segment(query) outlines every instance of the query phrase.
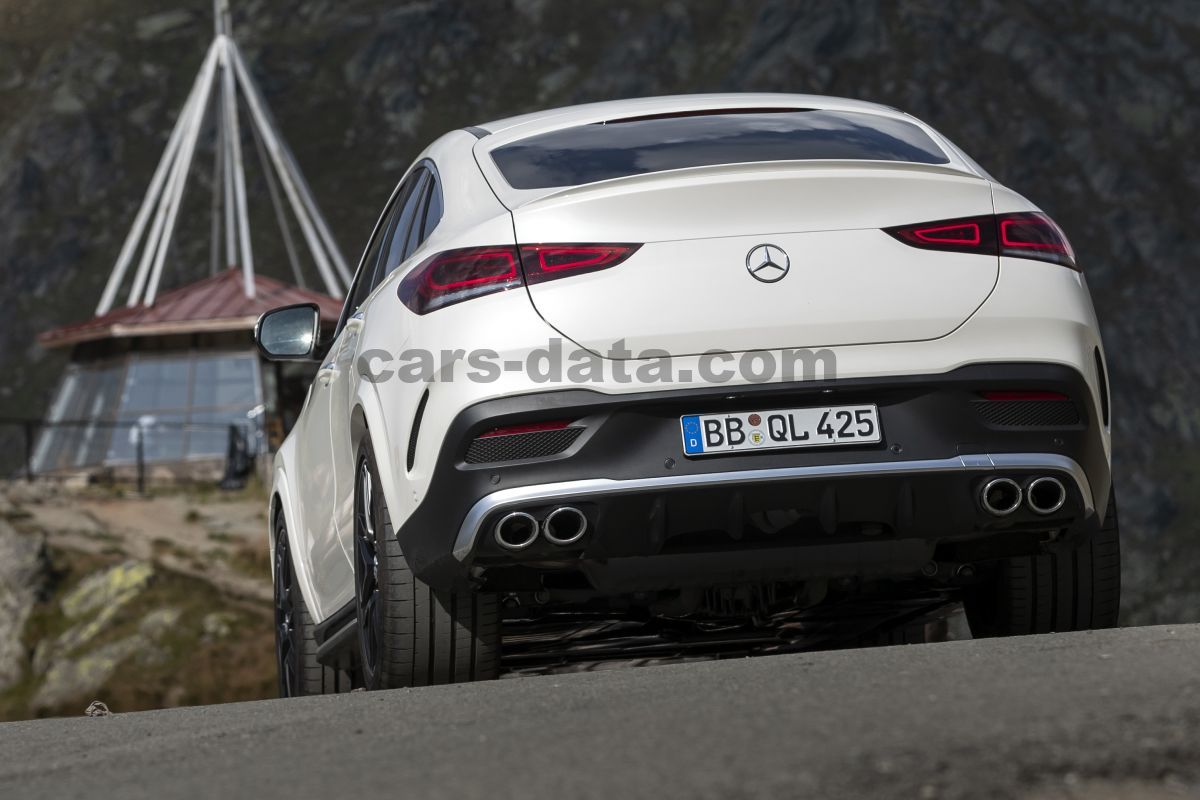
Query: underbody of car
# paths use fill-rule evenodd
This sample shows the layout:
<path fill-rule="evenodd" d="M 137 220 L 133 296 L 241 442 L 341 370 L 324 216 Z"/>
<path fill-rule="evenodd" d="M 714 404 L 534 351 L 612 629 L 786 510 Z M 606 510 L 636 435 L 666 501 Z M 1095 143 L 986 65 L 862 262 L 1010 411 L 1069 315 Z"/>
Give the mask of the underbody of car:
<path fill-rule="evenodd" d="M 902 598 L 925 590 L 964 600 L 976 636 L 1115 625 L 1119 582 L 1108 390 L 1103 350 L 1085 279 L 1062 230 L 1036 206 L 1000 184 L 932 128 L 894 109 L 853 101 L 797 95 L 714 95 L 622 101 L 519 117 L 446 134 L 419 157 L 393 195 L 372 235 L 334 338 L 323 343 L 303 306 L 270 313 L 259 322 L 258 341 L 268 357 L 321 360 L 305 411 L 276 457 L 272 512 L 273 542 L 291 555 L 277 592 L 303 600 L 303 614 L 282 614 L 280 643 L 314 675 L 323 669 L 373 688 L 492 677 L 499 671 L 502 619 L 535 609 L 594 608 L 672 617 L 738 615 L 758 619 L 781 608 L 817 605 L 836 590 Z M 283 693 L 328 692 L 331 682 L 293 682 Z"/>

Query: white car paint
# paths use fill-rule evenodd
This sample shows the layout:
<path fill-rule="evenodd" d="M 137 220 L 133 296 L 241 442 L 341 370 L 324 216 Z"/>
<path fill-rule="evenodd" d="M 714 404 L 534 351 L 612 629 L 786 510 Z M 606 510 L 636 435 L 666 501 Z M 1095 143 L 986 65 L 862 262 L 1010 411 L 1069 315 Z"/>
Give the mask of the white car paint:
<path fill-rule="evenodd" d="M 883 226 L 985 213 L 1038 210 L 1028 200 L 997 183 L 938 133 L 902 112 L 868 103 L 802 95 L 706 95 L 599 103 L 484 124 L 486 138 L 455 130 L 436 140 L 417 158 L 435 163 L 446 202 L 443 220 L 421 246 L 356 308 L 362 323 L 341 331 L 325 359 L 330 368 L 313 386 L 301 418 L 276 456 L 274 497 L 288 520 L 296 573 L 314 619 L 323 620 L 354 597 L 351 551 L 355 454 L 363 426 L 352 422 L 357 413 L 371 432 L 383 491 L 394 525 L 400 525 L 424 497 L 443 434 L 458 412 L 480 401 L 570 385 L 507 371 L 495 382 L 368 382 L 353 366 L 358 355 L 374 350 L 495 351 L 501 359 L 522 359 L 561 332 L 580 345 L 600 350 L 621 336 L 634 348 L 658 346 L 679 354 L 675 368 L 692 372 L 693 380 L 649 387 L 664 390 L 699 385 L 696 354 L 715 346 L 728 350 L 826 346 L 835 353 L 839 379 L 942 373 L 973 363 L 1011 361 L 1063 364 L 1080 371 L 1099 398 L 1094 349 L 1101 346 L 1095 315 L 1083 274 L 1048 262 L 913 250 L 880 232 Z M 773 107 L 846 109 L 902 118 L 918 125 L 945 148 L 951 162 L 943 166 L 841 162 L 753 164 L 658 173 L 563 190 L 512 190 L 488 156 L 490 150 L 526 136 L 568 126 L 641 114 L 706 108 Z M 484 296 L 418 316 L 397 301 L 398 281 L 431 254 L 454 248 L 547 241 L 640 242 L 642 250 L 614 269 Z M 787 295 L 749 278 L 743 263 L 747 250 L 767 240 L 788 248 L 796 281 Z M 700 323 L 688 318 L 673 288 L 688 283 L 690 262 L 727 263 L 727 273 L 713 271 L 685 296 L 701 306 Z M 412 470 L 406 466 L 407 434 L 423 392 L 429 392 Z M 646 391 L 648 386 L 608 378 L 588 388 L 614 394 Z M 638 274 L 633 288 L 618 286 L 621 271 Z M 845 292 L 850 297 L 831 303 L 816 299 Z"/>

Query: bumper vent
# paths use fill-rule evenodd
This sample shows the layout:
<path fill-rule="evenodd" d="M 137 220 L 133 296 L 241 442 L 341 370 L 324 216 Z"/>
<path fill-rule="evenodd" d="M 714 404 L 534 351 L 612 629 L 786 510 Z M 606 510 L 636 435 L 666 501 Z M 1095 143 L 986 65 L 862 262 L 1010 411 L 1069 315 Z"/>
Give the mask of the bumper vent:
<path fill-rule="evenodd" d="M 583 431 L 583 427 L 567 427 L 559 429 L 478 438 L 472 441 L 468 449 L 465 460 L 469 464 L 478 464 L 541 458 L 559 454 L 567 450 L 575 441 Z"/>
<path fill-rule="evenodd" d="M 426 389 L 420 399 L 414 417 L 408 443 L 406 458 L 407 469 L 411 472 L 414 466 L 418 436 L 424 412 L 429 399 L 429 390 Z"/>
<path fill-rule="evenodd" d="M 984 422 L 989 425 L 1001 427 L 1065 427 L 1079 424 L 1081 421 L 1075 404 L 1070 400 L 1004 400 L 1002 401 L 973 401 L 974 408 Z"/>

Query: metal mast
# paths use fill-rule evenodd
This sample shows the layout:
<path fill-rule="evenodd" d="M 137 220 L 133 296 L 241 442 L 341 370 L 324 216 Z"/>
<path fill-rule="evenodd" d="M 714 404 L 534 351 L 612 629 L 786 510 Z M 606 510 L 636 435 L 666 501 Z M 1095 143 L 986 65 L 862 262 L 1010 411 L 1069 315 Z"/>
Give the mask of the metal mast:
<path fill-rule="evenodd" d="M 136 256 L 137 264 L 126 299 L 126 306 L 154 305 L 201 132 L 211 125 L 215 130 L 215 143 L 212 210 L 211 261 L 213 271 L 224 255 L 225 266 L 241 266 L 244 291 L 249 298 L 255 295 L 254 266 L 239 115 L 241 100 L 249 112 L 249 122 L 294 277 L 303 284 L 303 276 L 284 205 L 290 210 L 327 293 L 340 298 L 351 281 L 350 271 L 288 145 L 280 133 L 233 37 L 229 0 L 214 0 L 214 38 L 177 120 L 96 308 L 97 316 L 110 312 Z"/>

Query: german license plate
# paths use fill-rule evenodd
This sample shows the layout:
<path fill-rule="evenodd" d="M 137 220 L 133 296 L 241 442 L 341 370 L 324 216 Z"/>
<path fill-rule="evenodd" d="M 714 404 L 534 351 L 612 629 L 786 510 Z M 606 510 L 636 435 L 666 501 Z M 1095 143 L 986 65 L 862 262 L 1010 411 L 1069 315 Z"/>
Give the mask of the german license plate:
<path fill-rule="evenodd" d="M 777 449 L 877 443 L 882 440 L 877 405 L 856 405 L 700 415 L 685 415 L 680 418 L 684 451 L 688 457 L 720 453 Z"/>

